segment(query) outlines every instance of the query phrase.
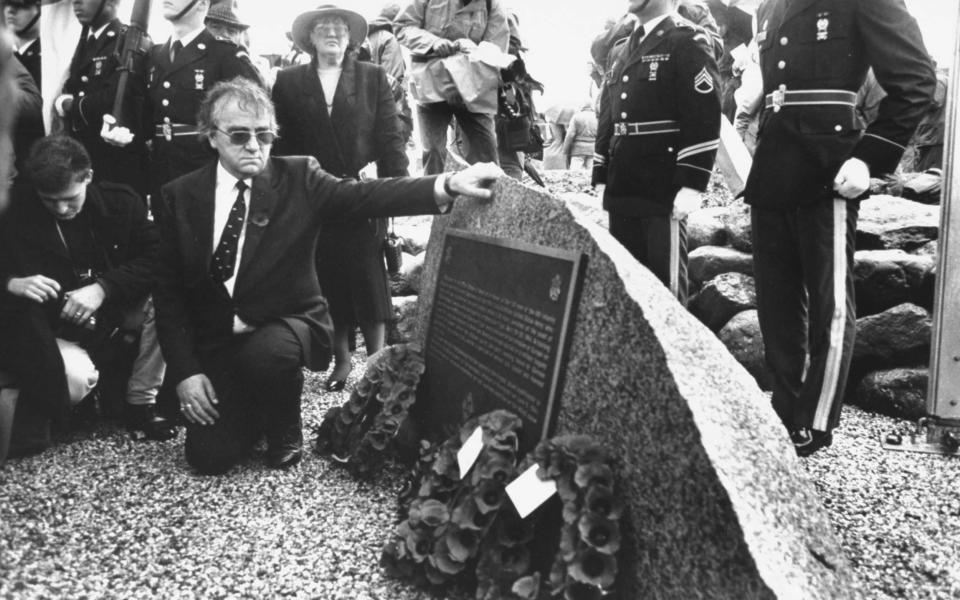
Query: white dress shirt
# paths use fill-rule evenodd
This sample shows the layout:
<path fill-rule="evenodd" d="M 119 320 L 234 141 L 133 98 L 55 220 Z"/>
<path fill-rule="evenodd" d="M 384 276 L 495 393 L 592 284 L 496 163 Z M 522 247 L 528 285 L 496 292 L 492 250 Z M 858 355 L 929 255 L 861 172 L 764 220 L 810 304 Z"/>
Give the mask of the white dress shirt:
<path fill-rule="evenodd" d="M 317 71 L 325 99 L 328 116 L 332 113 L 332 108 L 335 94 L 342 71 L 342 67 L 336 67 L 332 68 L 318 68 Z"/>
<path fill-rule="evenodd" d="M 218 246 L 238 194 L 237 185 L 238 179 L 227 171 L 218 161 L 215 191 L 214 224 L 214 233 L 213 254 Z M 243 180 L 247 185 L 244 195 L 244 224 L 241 230 L 237 245 L 236 260 L 233 275 L 223 283 L 232 298 L 238 271 L 240 267 L 251 200 L 252 178 Z M 239 333 L 251 330 L 250 326 L 234 315 L 234 333 Z"/>
<path fill-rule="evenodd" d="M 201 27 L 192 31 L 180 38 L 176 38 L 172 36 L 169 40 L 169 49 L 172 54 L 173 44 L 176 41 L 180 41 L 184 49 L 205 30 L 205 26 L 201 26 Z M 170 60 L 173 60 L 172 56 Z"/>
<path fill-rule="evenodd" d="M 638 46 L 666 17 L 673 15 L 669 12 L 656 17 L 655 17 L 644 23 L 642 23 L 644 30 L 644 35 L 638 41 Z M 634 30 L 642 24 L 637 19 L 637 21 Z"/>

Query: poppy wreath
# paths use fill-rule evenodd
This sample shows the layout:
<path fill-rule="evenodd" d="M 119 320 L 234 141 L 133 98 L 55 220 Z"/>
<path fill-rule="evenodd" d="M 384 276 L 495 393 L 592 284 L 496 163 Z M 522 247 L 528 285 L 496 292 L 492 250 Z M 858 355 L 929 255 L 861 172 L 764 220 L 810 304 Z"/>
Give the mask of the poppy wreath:
<path fill-rule="evenodd" d="M 569 435 L 556 437 L 542 442 L 532 451 L 532 459 L 539 465 L 537 476 L 544 481 L 552 479 L 556 483 L 558 495 L 562 504 L 562 519 L 559 544 L 548 579 L 548 593 L 545 597 L 569 600 L 583 600 L 614 597 L 618 568 L 617 554 L 621 543 L 621 518 L 624 508 L 621 496 L 617 492 L 612 461 L 606 449 L 590 436 Z"/>
<path fill-rule="evenodd" d="M 386 348 L 372 356 L 367 370 L 352 391 L 349 400 L 341 406 L 329 408 L 316 432 L 315 453 L 327 456 L 347 467 L 357 477 L 370 477 L 379 472 L 387 457 L 405 453 L 402 447 L 406 439 L 416 439 L 415 425 L 408 414 L 416 399 L 416 388 L 425 369 L 425 364 L 419 346 L 415 344 L 399 344 Z"/>
<path fill-rule="evenodd" d="M 500 515 L 509 512 L 516 514 L 506 497 L 504 487 L 517 476 L 518 450 L 518 436 L 522 423 L 521 419 L 508 411 L 498 410 L 468 420 L 457 433 L 437 447 L 424 443 L 415 473 L 405 495 L 401 496 L 401 520 L 382 551 L 381 564 L 390 575 L 422 585 L 442 586 L 472 583 L 482 541 L 493 535 L 520 536 L 506 541 L 517 546 L 524 537 L 524 533 L 506 532 L 498 524 Z M 483 430 L 483 450 L 465 478 L 460 478 L 457 452 L 478 426 Z"/>

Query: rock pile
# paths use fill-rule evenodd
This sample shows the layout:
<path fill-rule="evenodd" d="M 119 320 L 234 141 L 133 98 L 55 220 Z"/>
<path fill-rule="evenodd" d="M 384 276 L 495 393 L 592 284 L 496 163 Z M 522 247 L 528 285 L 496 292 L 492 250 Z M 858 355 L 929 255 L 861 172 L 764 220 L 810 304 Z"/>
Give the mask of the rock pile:
<path fill-rule="evenodd" d="M 931 328 L 939 218 L 940 208 L 890 196 L 875 196 L 861 203 L 856 245 L 854 276 L 857 304 L 857 339 L 847 391 L 848 399 L 872 411 L 915 419 L 924 413 Z M 764 389 L 770 389 L 771 375 L 763 360 L 764 349 L 757 319 L 750 236 L 749 208 L 739 200 L 727 206 L 706 208 L 691 215 L 688 222 L 689 264 L 692 297 L 689 309 L 714 332 Z"/>

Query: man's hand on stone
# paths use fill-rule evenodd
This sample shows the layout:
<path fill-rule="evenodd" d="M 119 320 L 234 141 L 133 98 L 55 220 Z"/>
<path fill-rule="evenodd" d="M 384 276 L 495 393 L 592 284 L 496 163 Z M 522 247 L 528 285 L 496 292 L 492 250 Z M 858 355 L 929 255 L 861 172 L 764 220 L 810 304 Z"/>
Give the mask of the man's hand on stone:
<path fill-rule="evenodd" d="M 7 291 L 13 295 L 41 303 L 58 298 L 60 289 L 60 284 L 55 280 L 40 274 L 21 278 L 11 278 L 7 283 Z"/>
<path fill-rule="evenodd" d="M 850 158 L 841 166 L 835 178 L 833 189 L 842 197 L 848 199 L 853 199 L 860 196 L 869 189 L 870 183 L 870 177 L 869 168 L 862 160 L 855 158 Z"/>
<path fill-rule="evenodd" d="M 440 57 L 445 57 L 450 56 L 458 52 L 459 50 L 457 43 L 451 40 L 441 38 L 434 42 L 432 49 L 433 53 Z"/>
<path fill-rule="evenodd" d="M 489 189 L 498 178 L 505 174 L 495 163 L 475 163 L 467 168 L 449 175 L 446 185 L 453 193 L 470 197 L 481 200 L 489 200 L 493 198 L 493 191 Z"/>
<path fill-rule="evenodd" d="M 116 120 L 112 115 L 106 114 L 103 117 L 103 125 L 100 133 L 103 140 L 107 143 L 114 146 L 123 147 L 128 145 L 133 141 L 134 136 L 128 128 L 121 126 L 116 126 Z"/>
<path fill-rule="evenodd" d="M 683 187 L 677 192 L 674 200 L 672 216 L 673 220 L 683 220 L 692 212 L 699 209 L 702 204 L 701 193 L 693 188 Z"/>
<path fill-rule="evenodd" d="M 102 305 L 106 297 L 105 289 L 98 283 L 94 283 L 66 293 L 65 300 L 60 316 L 62 320 L 80 325 L 88 321 Z"/>
<path fill-rule="evenodd" d="M 176 389 L 180 404 L 181 412 L 189 422 L 199 425 L 211 425 L 219 418 L 219 414 L 214 405 L 218 404 L 214 388 L 208 377 L 201 372 L 186 378 L 177 385 Z"/>

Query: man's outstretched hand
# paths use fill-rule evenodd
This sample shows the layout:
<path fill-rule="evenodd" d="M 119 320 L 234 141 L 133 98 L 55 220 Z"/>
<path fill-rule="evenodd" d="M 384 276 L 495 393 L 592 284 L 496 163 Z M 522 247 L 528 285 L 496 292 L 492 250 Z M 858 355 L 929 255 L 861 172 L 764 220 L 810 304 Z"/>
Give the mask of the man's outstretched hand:
<path fill-rule="evenodd" d="M 450 175 L 446 184 L 453 193 L 470 197 L 481 200 L 489 200 L 493 198 L 493 192 L 490 188 L 498 178 L 505 174 L 495 163 L 476 163 L 461 171 L 456 172 Z"/>

